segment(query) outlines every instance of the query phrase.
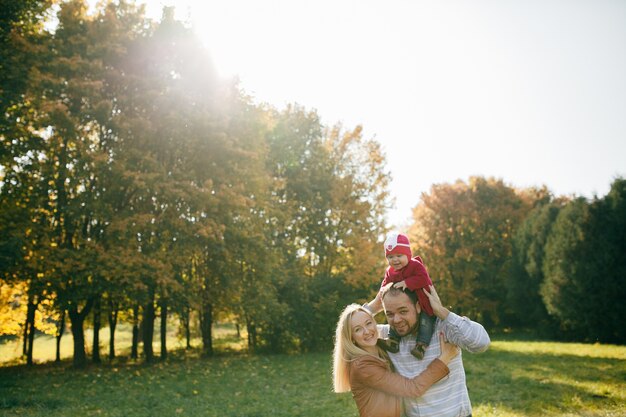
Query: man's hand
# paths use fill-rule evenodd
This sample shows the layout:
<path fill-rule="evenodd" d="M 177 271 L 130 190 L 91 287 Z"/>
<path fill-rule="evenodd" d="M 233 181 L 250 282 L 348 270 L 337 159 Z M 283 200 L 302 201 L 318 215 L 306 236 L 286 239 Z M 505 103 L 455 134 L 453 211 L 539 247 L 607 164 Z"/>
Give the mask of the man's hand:
<path fill-rule="evenodd" d="M 435 315 L 442 320 L 446 319 L 449 313 L 449 310 L 443 306 L 439 297 L 437 293 L 434 288 L 431 284 L 428 288 L 429 292 L 424 288 L 422 289 L 428 298 L 431 306 Z"/>

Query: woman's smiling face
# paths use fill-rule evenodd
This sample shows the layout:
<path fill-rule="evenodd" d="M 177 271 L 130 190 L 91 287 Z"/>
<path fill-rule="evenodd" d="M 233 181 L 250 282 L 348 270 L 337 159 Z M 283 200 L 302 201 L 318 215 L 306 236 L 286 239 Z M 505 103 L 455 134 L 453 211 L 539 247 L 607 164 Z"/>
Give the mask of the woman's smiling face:
<path fill-rule="evenodd" d="M 365 312 L 360 310 L 353 313 L 351 320 L 352 339 L 356 345 L 364 349 L 375 346 L 378 338 L 378 333 L 377 324 L 371 316 Z"/>

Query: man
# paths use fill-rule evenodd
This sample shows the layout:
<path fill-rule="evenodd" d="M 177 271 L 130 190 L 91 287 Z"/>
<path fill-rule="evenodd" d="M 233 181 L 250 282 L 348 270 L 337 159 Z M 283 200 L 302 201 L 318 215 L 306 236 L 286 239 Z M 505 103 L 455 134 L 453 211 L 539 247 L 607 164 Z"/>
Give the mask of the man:
<path fill-rule="evenodd" d="M 430 293 L 422 289 L 428 297 L 437 319 L 433 336 L 422 360 L 418 360 L 410 353 L 416 342 L 415 336 L 419 326 L 418 318 L 421 310 L 414 292 L 390 286 L 382 294 L 383 307 L 389 324 L 401 337 L 399 353 L 388 353 L 396 369 L 401 375 L 411 378 L 421 373 L 433 359 L 439 355 L 440 346 L 438 334 L 442 332 L 446 340 L 472 353 L 483 352 L 489 347 L 490 339 L 483 326 L 464 317 L 460 317 L 443 306 L 433 286 L 429 287 Z M 450 371 L 449 376 L 433 386 L 420 397 L 405 399 L 405 412 L 408 417 L 464 417 L 471 416 L 472 410 L 465 379 L 465 373 L 462 360 L 462 354 L 458 354 L 448 365 Z M 381 337 L 387 337 L 384 333 L 389 331 L 389 326 L 383 326 Z"/>

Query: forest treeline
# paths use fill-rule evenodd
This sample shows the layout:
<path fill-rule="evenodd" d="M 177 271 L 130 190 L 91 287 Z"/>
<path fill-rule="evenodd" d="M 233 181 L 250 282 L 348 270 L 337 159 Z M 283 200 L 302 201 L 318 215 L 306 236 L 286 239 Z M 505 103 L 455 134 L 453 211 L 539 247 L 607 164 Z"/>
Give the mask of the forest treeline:
<path fill-rule="evenodd" d="M 109 327 L 109 358 L 115 355 L 115 329 L 120 320 L 133 324 L 132 356 L 152 361 L 155 324 L 161 328 L 161 357 L 167 357 L 166 330 L 169 316 L 176 316 L 188 340 L 197 327 L 205 355 L 213 354 L 212 324 L 220 318 L 246 326 L 249 350 L 302 351 L 328 348 L 339 311 L 348 303 L 373 297 L 385 269 L 381 240 L 387 230 L 384 214 L 390 204 L 385 157 L 376 141 L 363 137 L 361 127 L 324 126 L 315 112 L 295 104 L 282 109 L 254 102 L 234 81 L 219 78 L 206 50 L 190 29 L 174 19 L 173 9 L 165 8 L 160 22 L 149 21 L 133 2 L 105 3 L 88 16 L 85 1 L 66 1 L 54 9 L 52 0 L 3 1 L 0 25 L 0 140 L 0 333 L 21 336 L 26 362 L 31 363 L 36 330 L 62 336 L 67 319 L 74 341 L 73 361 L 77 367 L 86 363 L 84 328 L 94 328 L 92 361 L 100 361 L 99 328 Z M 497 179 L 474 177 L 452 184 L 437 184 L 419 198 L 410 229 L 415 251 L 423 257 L 444 301 L 491 328 L 522 327 L 538 328 L 574 339 L 625 343 L 626 332 L 620 322 L 624 311 L 626 251 L 626 181 L 618 177 L 605 197 L 592 199 L 555 197 L 546 189 L 517 189 Z M 43 24 L 53 11 L 57 24 Z"/>

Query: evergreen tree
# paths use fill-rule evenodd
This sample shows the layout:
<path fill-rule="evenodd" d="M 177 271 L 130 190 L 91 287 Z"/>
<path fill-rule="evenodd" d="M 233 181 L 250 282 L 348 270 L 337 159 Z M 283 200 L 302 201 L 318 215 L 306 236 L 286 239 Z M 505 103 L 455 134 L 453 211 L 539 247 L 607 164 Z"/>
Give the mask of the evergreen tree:
<path fill-rule="evenodd" d="M 516 320 L 515 324 L 534 329 L 551 335 L 555 324 L 548 314 L 539 290 L 544 280 L 543 267 L 545 255 L 545 244 L 555 220 L 561 208 L 566 204 L 565 200 L 560 199 L 537 205 L 528 215 L 518 229 L 513 239 L 511 271 L 507 276 L 508 301 Z"/>
<path fill-rule="evenodd" d="M 578 199 L 567 205 L 558 216 L 546 245 L 546 257 L 544 265 L 545 280 L 541 290 L 548 311 L 558 318 L 564 330 L 576 339 L 614 343 L 623 343 L 626 337 L 622 326 L 616 325 L 624 312 L 622 301 L 625 295 L 622 283 L 626 272 L 624 258 L 626 199 L 626 182 L 622 179 L 616 179 L 612 185 L 609 193 L 602 199 L 595 199 L 590 203 L 583 199 Z"/>

